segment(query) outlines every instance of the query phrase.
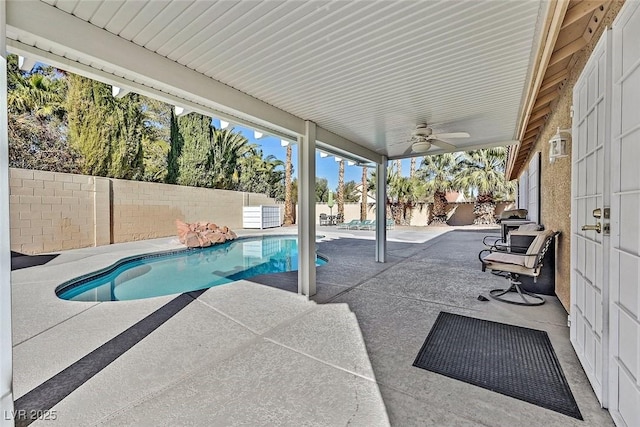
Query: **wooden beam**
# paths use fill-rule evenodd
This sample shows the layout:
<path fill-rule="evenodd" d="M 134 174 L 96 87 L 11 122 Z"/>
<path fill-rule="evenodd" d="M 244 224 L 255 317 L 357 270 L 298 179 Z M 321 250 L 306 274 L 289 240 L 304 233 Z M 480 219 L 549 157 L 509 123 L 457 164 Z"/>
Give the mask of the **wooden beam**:
<path fill-rule="evenodd" d="M 567 45 L 558 50 L 553 53 L 549 62 L 549 67 L 550 67 L 568 58 L 576 52 L 582 49 L 587 44 L 587 40 L 584 39 L 584 37 L 580 37 Z"/>
<path fill-rule="evenodd" d="M 546 123 L 546 120 L 544 118 L 540 118 L 540 119 L 534 121 L 530 121 L 527 127 L 527 131 L 541 127 Z"/>
<path fill-rule="evenodd" d="M 535 104 L 534 105 L 534 111 L 548 104 L 559 96 L 559 92 L 555 90 L 537 99 Z"/>
<path fill-rule="evenodd" d="M 608 9 L 609 4 L 596 9 L 590 19 L 587 25 L 583 34 L 583 38 L 588 42 L 591 40 L 598 29 L 601 25 L 602 20 Z"/>
<path fill-rule="evenodd" d="M 550 107 L 547 106 L 537 111 L 533 111 L 531 116 L 530 117 L 530 121 L 534 121 L 538 119 L 543 117 L 551 111 Z"/>
<path fill-rule="evenodd" d="M 538 128 L 536 128 L 534 129 L 528 130 L 524 135 L 523 140 L 523 144 L 529 139 L 537 136 L 539 132 Z"/>
<path fill-rule="evenodd" d="M 597 1 L 581 1 L 571 8 L 566 11 L 565 17 L 562 24 L 561 29 L 563 29 L 578 21 L 595 10 L 596 9 L 607 2 L 607 0 L 599 0 Z"/>
<path fill-rule="evenodd" d="M 543 80 L 542 85 L 539 92 L 543 92 L 548 89 L 553 87 L 553 86 L 557 85 L 567 78 L 568 74 L 568 70 L 565 69 Z"/>

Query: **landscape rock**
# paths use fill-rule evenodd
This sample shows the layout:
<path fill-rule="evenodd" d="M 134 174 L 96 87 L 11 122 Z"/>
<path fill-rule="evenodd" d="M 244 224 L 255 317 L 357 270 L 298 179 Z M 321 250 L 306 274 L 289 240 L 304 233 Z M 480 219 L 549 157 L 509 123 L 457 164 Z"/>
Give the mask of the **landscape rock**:
<path fill-rule="evenodd" d="M 186 223 L 180 219 L 176 219 L 177 235 L 181 243 L 190 248 L 207 247 L 216 244 L 223 243 L 228 240 L 233 240 L 237 238 L 237 234 L 225 226 L 219 227 L 216 223 L 200 221 L 193 223 Z"/>

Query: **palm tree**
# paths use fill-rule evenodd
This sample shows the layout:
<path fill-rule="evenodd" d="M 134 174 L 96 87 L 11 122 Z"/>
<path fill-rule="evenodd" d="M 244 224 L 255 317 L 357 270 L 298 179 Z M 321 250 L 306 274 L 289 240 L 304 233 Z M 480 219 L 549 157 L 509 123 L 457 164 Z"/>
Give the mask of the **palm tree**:
<path fill-rule="evenodd" d="M 425 194 L 424 185 L 420 180 L 404 177 L 394 174 L 391 179 L 388 185 L 389 198 L 392 200 L 392 213 L 396 224 L 405 225 L 411 225 L 412 210 L 422 198 Z"/>
<path fill-rule="evenodd" d="M 337 212 L 338 216 L 344 219 L 345 182 L 344 183 L 345 164 L 345 160 L 340 160 L 339 165 L 338 187 L 337 190 Z"/>
<path fill-rule="evenodd" d="M 240 191 L 263 193 L 270 197 L 274 196 L 278 186 L 281 182 L 284 174 L 282 170 L 276 169 L 285 164 L 272 155 L 264 157 L 262 150 L 256 149 L 254 152 L 244 157 L 239 157 L 240 173 L 239 185 L 233 189 Z"/>
<path fill-rule="evenodd" d="M 417 159 L 416 157 L 412 157 L 410 160 L 410 178 L 414 178 L 416 173 L 416 169 Z"/>
<path fill-rule="evenodd" d="M 7 99 L 10 111 L 16 114 L 32 114 L 38 118 L 43 118 L 62 114 L 64 110 L 64 102 L 66 94 L 66 84 L 61 80 L 54 80 L 42 74 L 34 73 L 25 78 L 19 78 L 16 76 L 11 80 L 15 83 L 15 87 L 7 93 Z"/>
<path fill-rule="evenodd" d="M 209 171 L 213 188 L 224 189 L 233 189 L 235 185 L 239 182 L 240 166 L 239 158 L 249 156 L 255 153 L 256 145 L 250 144 L 246 138 L 232 129 L 217 129 L 213 128 L 211 142 L 209 151 L 208 166 Z"/>
<path fill-rule="evenodd" d="M 291 225 L 295 223 L 294 213 L 295 211 L 295 202 L 293 199 L 293 195 L 292 174 L 293 170 L 292 163 L 292 147 L 289 143 L 286 148 L 285 175 L 285 196 L 284 203 L 285 205 L 284 222 L 285 225 Z"/>
<path fill-rule="evenodd" d="M 505 146 L 468 152 L 463 154 L 460 161 L 460 169 L 456 179 L 456 184 L 461 188 L 469 189 L 477 195 L 474 210 L 476 217 L 473 224 L 495 224 L 495 204 L 496 196 L 512 193 L 516 185 L 507 181 L 504 175 L 507 156 L 507 151 Z"/>
<path fill-rule="evenodd" d="M 425 156 L 417 173 L 420 178 L 424 180 L 425 184 L 425 188 L 428 193 L 433 195 L 433 208 L 431 212 L 432 216 L 430 224 L 439 225 L 447 225 L 447 213 L 446 209 L 447 203 L 446 196 L 446 192 L 455 189 L 454 181 L 456 172 L 457 161 L 455 155 L 451 153 L 434 156 Z"/>
<path fill-rule="evenodd" d="M 355 203 L 359 201 L 360 197 L 359 193 L 357 189 L 357 183 L 353 180 L 345 182 L 344 189 L 344 203 Z"/>
<path fill-rule="evenodd" d="M 361 198 L 360 221 L 366 220 L 367 214 L 368 190 L 368 169 L 366 165 L 362 167 L 362 181 Z"/>

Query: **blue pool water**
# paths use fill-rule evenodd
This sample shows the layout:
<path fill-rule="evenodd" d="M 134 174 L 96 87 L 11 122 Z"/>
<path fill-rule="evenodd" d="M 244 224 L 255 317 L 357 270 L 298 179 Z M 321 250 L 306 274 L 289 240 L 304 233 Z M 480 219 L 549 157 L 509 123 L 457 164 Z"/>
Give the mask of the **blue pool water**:
<path fill-rule="evenodd" d="M 298 270 L 298 249 L 296 236 L 269 236 L 263 237 L 241 239 L 207 248 L 184 250 L 144 255 L 127 258 L 103 270 L 74 279 L 59 286 L 55 291 L 59 298 L 76 301 L 112 301 L 140 299 L 199 290 L 263 274 Z M 315 265 L 324 265 L 326 261 L 318 257 Z"/>

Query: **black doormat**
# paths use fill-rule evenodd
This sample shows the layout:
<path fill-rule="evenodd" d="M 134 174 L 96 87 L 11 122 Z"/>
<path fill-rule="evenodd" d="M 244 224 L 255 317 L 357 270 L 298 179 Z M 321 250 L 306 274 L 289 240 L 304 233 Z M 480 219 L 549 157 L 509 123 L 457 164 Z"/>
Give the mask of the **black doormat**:
<path fill-rule="evenodd" d="M 583 419 L 546 332 L 443 312 L 440 313 L 412 365 L 512 397 L 582 420 Z"/>

